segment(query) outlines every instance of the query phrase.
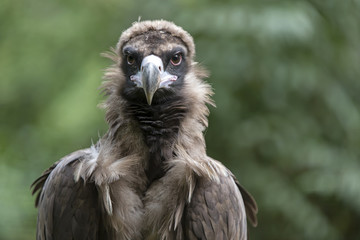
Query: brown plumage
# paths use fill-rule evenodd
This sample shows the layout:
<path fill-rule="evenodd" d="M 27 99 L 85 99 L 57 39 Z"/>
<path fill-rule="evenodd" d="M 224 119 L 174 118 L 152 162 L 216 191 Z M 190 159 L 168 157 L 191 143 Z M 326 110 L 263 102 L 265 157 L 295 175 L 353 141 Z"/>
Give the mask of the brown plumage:
<path fill-rule="evenodd" d="M 206 78 L 206 72 L 194 61 L 195 47 L 191 36 L 181 28 L 168 21 L 139 21 L 122 34 L 115 50 L 105 55 L 115 62 L 106 72 L 103 87 L 107 99 L 102 106 L 106 111 L 106 117 L 109 127 L 108 132 L 93 146 L 87 149 L 77 151 L 63 158 L 43 173 L 33 184 L 33 193 L 39 192 L 35 203 L 39 210 L 37 228 L 37 239 L 243 239 L 247 238 L 246 214 L 253 225 L 257 224 L 256 216 L 257 206 L 253 198 L 239 183 L 231 172 L 219 162 L 207 156 L 203 132 L 207 126 L 208 104 L 213 105 L 211 87 L 201 79 Z"/>

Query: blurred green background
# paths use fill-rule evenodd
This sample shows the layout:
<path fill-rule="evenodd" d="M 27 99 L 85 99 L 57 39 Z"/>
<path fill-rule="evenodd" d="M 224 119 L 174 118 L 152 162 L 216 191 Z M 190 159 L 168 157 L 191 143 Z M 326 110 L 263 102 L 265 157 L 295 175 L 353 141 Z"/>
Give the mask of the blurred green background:
<path fill-rule="evenodd" d="M 36 214 L 29 188 L 31 182 L 56 160 L 77 149 L 87 147 L 106 131 L 104 112 L 95 106 L 103 99 L 98 90 L 104 69 L 111 63 L 98 55 L 115 45 L 120 34 L 140 16 L 144 19 L 167 19 L 175 22 L 193 35 L 197 48 L 197 60 L 211 71 L 209 81 L 215 90 L 216 108 L 211 108 L 210 126 L 206 133 L 209 155 L 220 160 L 231 169 L 257 200 L 259 207 L 259 224 L 257 228 L 250 227 L 250 239 L 298 240 L 303 239 L 360 239 L 360 43 L 360 1 L 313 0 L 303 1 L 203 1 L 179 0 L 175 1 L 101 0 L 80 1 L 68 0 L 37 1 L 15 0 L 1 0 L 0 5 L 0 210 L 0 239 L 35 239 Z"/>

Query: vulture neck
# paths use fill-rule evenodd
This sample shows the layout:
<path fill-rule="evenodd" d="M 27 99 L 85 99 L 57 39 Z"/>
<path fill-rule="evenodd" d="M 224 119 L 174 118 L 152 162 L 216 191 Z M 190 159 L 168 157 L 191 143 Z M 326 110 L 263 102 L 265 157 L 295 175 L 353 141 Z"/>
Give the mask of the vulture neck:
<path fill-rule="evenodd" d="M 108 69 L 104 79 L 108 80 L 103 83 L 104 91 L 109 98 L 101 106 L 106 109 L 106 119 L 109 125 L 109 130 L 100 143 L 99 156 L 96 163 L 104 168 L 110 166 L 119 167 L 117 171 L 124 176 L 146 176 L 148 184 L 160 178 L 177 163 L 183 163 L 195 171 L 199 171 L 200 162 L 207 160 L 203 131 L 207 128 L 209 110 L 206 105 L 215 105 L 210 97 L 213 93 L 210 86 L 199 78 L 206 78 L 206 72 L 194 63 L 184 81 L 185 83 L 179 93 L 171 96 L 164 96 L 163 101 L 155 101 L 152 105 L 129 98 L 125 90 L 126 85 L 116 65 Z"/>
<path fill-rule="evenodd" d="M 152 105 L 133 103 L 130 102 L 126 108 L 128 115 L 136 121 L 142 134 L 142 138 L 148 148 L 147 165 L 145 172 L 150 183 L 157 179 L 161 178 L 166 172 L 165 160 L 169 160 L 175 156 L 174 147 L 178 139 L 181 125 L 188 111 L 188 107 L 183 98 L 179 96 L 177 96 L 162 103 L 156 103 Z"/>

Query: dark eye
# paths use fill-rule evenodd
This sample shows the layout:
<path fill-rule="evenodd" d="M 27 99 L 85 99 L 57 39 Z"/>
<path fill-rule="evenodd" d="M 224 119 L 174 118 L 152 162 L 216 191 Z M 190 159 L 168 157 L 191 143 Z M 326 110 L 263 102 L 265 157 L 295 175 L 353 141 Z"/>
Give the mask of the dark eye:
<path fill-rule="evenodd" d="M 180 64 L 182 60 L 182 56 L 181 53 L 178 53 L 174 54 L 170 60 L 171 64 L 175 66 L 176 66 Z"/>
<path fill-rule="evenodd" d="M 133 65 L 135 63 L 135 59 L 133 55 L 127 55 L 127 62 L 129 65 Z"/>

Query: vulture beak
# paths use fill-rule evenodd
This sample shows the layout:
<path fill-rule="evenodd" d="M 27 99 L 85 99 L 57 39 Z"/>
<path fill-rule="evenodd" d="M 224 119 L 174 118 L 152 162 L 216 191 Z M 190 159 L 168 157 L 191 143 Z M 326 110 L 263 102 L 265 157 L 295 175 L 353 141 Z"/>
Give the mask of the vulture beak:
<path fill-rule="evenodd" d="M 144 90 L 147 101 L 148 104 L 151 105 L 154 94 L 157 90 L 159 87 L 161 81 L 161 77 L 160 77 L 163 71 L 163 65 L 162 60 L 158 57 L 154 55 L 151 55 L 144 58 L 141 65 L 142 79 L 142 86 Z"/>
<path fill-rule="evenodd" d="M 151 105 L 155 92 L 160 88 L 169 88 L 169 85 L 177 79 L 177 76 L 169 74 L 168 72 L 164 71 L 164 67 L 161 58 L 154 55 L 149 55 L 143 59 L 141 64 L 140 71 L 135 75 L 131 76 L 131 78 L 135 83 L 138 87 L 142 87 L 144 91 L 148 104 Z"/>

